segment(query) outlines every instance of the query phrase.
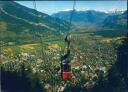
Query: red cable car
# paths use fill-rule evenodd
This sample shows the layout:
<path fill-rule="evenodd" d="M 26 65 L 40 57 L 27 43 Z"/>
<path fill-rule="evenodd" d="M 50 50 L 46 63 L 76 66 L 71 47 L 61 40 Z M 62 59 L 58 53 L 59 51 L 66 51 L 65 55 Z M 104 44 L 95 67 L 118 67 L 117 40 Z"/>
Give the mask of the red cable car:
<path fill-rule="evenodd" d="M 70 80 L 72 76 L 71 69 L 71 65 L 69 64 L 63 64 L 61 67 L 61 76 L 62 80 Z"/>
<path fill-rule="evenodd" d="M 69 63 L 71 63 L 70 50 L 69 45 L 70 47 L 70 40 L 68 38 L 68 34 L 65 39 L 65 42 L 69 43 L 68 44 L 67 53 L 65 55 L 61 56 L 61 79 L 64 80 L 70 80 L 72 76 L 71 68 L 71 64 Z"/>

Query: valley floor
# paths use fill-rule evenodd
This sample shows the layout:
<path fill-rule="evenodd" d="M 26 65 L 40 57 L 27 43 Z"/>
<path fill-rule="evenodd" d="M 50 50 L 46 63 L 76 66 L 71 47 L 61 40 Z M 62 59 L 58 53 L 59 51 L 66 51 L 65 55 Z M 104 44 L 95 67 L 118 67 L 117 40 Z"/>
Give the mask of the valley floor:
<path fill-rule="evenodd" d="M 106 38 L 98 36 L 91 36 L 87 34 L 72 34 L 71 39 L 71 48 L 70 46 L 71 52 L 71 58 L 72 73 L 73 75 L 71 80 L 69 81 L 62 81 L 60 75 L 60 61 L 61 55 L 59 54 L 63 54 L 66 53 L 66 44 L 62 41 L 58 40 L 58 41 L 47 42 L 41 43 L 35 43 L 27 44 L 12 46 L 5 46 L 5 47 L 1 49 L 3 50 L 1 56 L 1 62 L 0 62 L 2 67 L 5 71 L 16 72 L 16 74 L 22 75 L 22 65 L 24 65 L 24 72 L 27 73 L 26 76 L 31 79 L 32 76 L 29 75 L 31 75 L 35 76 L 39 79 L 39 83 L 45 87 L 43 88 L 49 92 L 53 92 L 57 91 L 58 92 L 66 90 L 69 86 L 76 85 L 77 85 L 84 89 L 88 89 L 92 88 L 97 85 L 98 81 L 107 77 L 108 72 L 112 66 L 116 61 L 117 55 L 116 56 L 116 51 L 115 49 L 117 44 L 121 44 L 122 40 L 121 39 L 123 38 Z"/>

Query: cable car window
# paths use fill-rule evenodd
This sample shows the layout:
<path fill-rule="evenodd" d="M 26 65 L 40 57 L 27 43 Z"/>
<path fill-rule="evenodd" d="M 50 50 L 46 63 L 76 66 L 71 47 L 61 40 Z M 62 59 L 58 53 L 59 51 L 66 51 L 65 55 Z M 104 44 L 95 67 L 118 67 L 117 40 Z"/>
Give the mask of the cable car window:
<path fill-rule="evenodd" d="M 66 72 L 71 71 L 71 66 L 67 64 L 66 63 L 63 67 L 63 70 Z"/>

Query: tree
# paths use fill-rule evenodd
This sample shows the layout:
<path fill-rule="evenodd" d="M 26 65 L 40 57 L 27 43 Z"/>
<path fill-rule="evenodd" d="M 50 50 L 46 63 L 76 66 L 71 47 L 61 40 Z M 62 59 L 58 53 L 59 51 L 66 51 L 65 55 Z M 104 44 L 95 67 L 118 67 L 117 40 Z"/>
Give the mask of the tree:
<path fill-rule="evenodd" d="M 125 85 L 127 88 L 128 90 L 128 33 L 127 36 L 124 41 L 122 45 L 120 45 L 118 49 L 118 54 L 117 52 L 118 56 L 118 60 L 116 64 L 117 68 L 119 71 L 122 77 L 122 80 L 124 80 Z"/>

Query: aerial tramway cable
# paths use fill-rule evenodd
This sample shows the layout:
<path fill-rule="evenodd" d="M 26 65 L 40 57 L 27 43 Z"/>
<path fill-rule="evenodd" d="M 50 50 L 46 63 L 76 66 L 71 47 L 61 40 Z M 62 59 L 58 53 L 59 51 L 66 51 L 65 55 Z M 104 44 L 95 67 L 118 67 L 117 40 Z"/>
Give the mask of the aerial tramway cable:
<path fill-rule="evenodd" d="M 68 46 L 67 47 L 67 53 L 65 55 L 61 56 L 61 76 L 62 80 L 70 80 L 72 75 L 71 68 L 71 62 L 70 49 L 70 43 L 71 37 L 70 39 L 71 35 L 71 30 L 73 15 L 75 10 L 76 2 L 75 0 L 74 0 L 73 5 L 73 10 L 72 10 L 69 22 L 69 27 L 68 32 L 65 38 L 65 42 L 66 42 Z"/>
<path fill-rule="evenodd" d="M 73 14 L 75 10 L 76 1 L 74 0 L 73 5 L 73 9 L 72 9 L 70 18 L 69 22 L 69 26 L 67 34 L 65 38 L 65 42 L 66 42 L 68 46 L 67 47 L 67 53 L 65 55 L 61 56 L 61 76 L 62 80 L 70 80 L 71 78 L 72 73 L 71 72 L 71 66 L 70 62 L 71 64 L 70 55 L 70 38 L 69 37 L 71 33 L 71 28 L 72 24 Z M 36 1 L 34 0 L 33 4 L 34 6 L 35 11 L 36 9 L 36 13 L 35 13 L 38 17 L 38 13 L 36 5 Z M 39 21 L 37 18 L 37 22 L 39 25 Z M 40 37 L 42 41 L 42 36 L 40 36 Z M 34 34 L 37 35 L 39 34 Z"/>

